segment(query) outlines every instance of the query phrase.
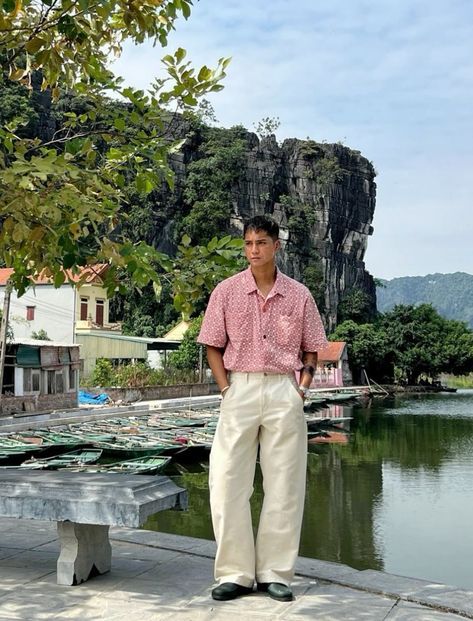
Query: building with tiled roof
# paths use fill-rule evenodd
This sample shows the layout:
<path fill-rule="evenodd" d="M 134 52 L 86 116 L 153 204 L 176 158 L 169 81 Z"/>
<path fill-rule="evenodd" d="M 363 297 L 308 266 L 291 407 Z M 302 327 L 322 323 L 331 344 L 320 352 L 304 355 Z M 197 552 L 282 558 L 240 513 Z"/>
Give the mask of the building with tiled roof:
<path fill-rule="evenodd" d="M 15 338 L 31 338 L 33 333 L 44 331 L 50 339 L 60 342 L 74 342 L 77 331 L 96 327 L 102 330 L 120 330 L 120 325 L 109 321 L 109 302 L 103 283 L 103 275 L 108 268 L 107 264 L 97 264 L 84 267 L 77 275 L 67 270 L 67 278 L 80 284 L 76 287 L 68 286 L 67 281 L 62 287 L 56 288 L 51 279 L 44 272 L 35 278 L 31 288 L 19 298 L 14 291 L 11 296 L 9 322 L 14 334 Z M 0 268 L 0 302 L 2 305 L 7 282 L 13 271 L 9 268 Z"/>
<path fill-rule="evenodd" d="M 352 384 L 352 376 L 348 361 L 347 346 L 346 342 L 329 341 L 327 347 L 318 352 L 318 363 L 313 385 L 314 387 L 329 386 L 344 386 Z"/>

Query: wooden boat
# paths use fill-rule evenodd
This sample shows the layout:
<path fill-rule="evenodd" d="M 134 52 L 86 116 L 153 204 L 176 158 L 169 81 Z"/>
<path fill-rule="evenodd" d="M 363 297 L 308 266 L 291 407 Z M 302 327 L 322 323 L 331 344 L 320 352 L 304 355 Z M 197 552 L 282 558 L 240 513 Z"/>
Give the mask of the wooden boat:
<path fill-rule="evenodd" d="M 133 459 L 109 463 L 103 463 L 79 466 L 67 469 L 75 472 L 92 472 L 138 474 L 156 474 L 162 471 L 168 464 L 171 460 L 171 457 L 163 457 L 159 455 L 150 455 Z"/>
<path fill-rule="evenodd" d="M 91 464 L 99 460 L 102 454 L 102 450 L 89 448 L 87 449 L 82 449 L 50 457 L 37 459 L 33 457 L 24 462 L 19 466 L 20 468 L 35 469 L 56 469 L 85 464 Z"/>
<path fill-rule="evenodd" d="M 42 446 L 30 446 L 16 447 L 4 448 L 0 448 L 0 468 L 4 468 L 6 464 L 7 465 L 18 465 L 22 463 L 25 459 L 33 454 L 33 453 L 42 452 Z"/>

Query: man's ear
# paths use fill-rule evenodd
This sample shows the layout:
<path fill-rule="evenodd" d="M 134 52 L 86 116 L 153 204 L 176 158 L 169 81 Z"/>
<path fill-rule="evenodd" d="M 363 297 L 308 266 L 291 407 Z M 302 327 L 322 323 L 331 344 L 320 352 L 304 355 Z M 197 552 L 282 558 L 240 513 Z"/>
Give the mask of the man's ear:
<path fill-rule="evenodd" d="M 279 251 L 281 247 L 281 243 L 279 239 L 275 241 L 275 251 Z"/>

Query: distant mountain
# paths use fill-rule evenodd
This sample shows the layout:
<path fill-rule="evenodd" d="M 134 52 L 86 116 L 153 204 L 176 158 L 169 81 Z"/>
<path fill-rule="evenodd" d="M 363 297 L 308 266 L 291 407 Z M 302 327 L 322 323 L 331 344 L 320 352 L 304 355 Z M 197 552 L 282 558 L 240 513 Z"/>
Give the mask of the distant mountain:
<path fill-rule="evenodd" d="M 390 310 L 397 304 L 413 304 L 430 303 L 443 317 L 464 321 L 473 329 L 473 275 L 462 272 L 457 272 L 450 274 L 431 274 L 426 276 L 402 277 L 389 280 L 380 280 L 384 287 L 377 286 L 377 302 L 378 310 L 382 312 Z"/>

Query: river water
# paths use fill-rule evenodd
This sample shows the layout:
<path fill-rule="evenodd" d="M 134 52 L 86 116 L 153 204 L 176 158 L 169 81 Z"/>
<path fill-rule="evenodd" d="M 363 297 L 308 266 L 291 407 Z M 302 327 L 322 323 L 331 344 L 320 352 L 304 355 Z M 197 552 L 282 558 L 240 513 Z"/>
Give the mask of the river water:
<path fill-rule="evenodd" d="M 472 589 L 473 582 L 473 390 L 463 390 L 456 393 L 415 396 L 374 400 L 370 407 L 343 407 L 343 414 L 353 417 L 347 444 L 311 444 L 309 450 L 307 490 L 300 555 L 343 563 L 358 569 L 375 569 L 397 574 L 441 582 Z M 175 477 L 177 483 L 188 489 L 190 505 L 188 513 L 162 512 L 153 517 L 144 527 L 178 534 L 213 539 L 208 500 L 206 463 L 185 465 L 187 470 Z M 262 496 L 260 474 L 257 470 L 252 506 L 255 526 Z"/>

